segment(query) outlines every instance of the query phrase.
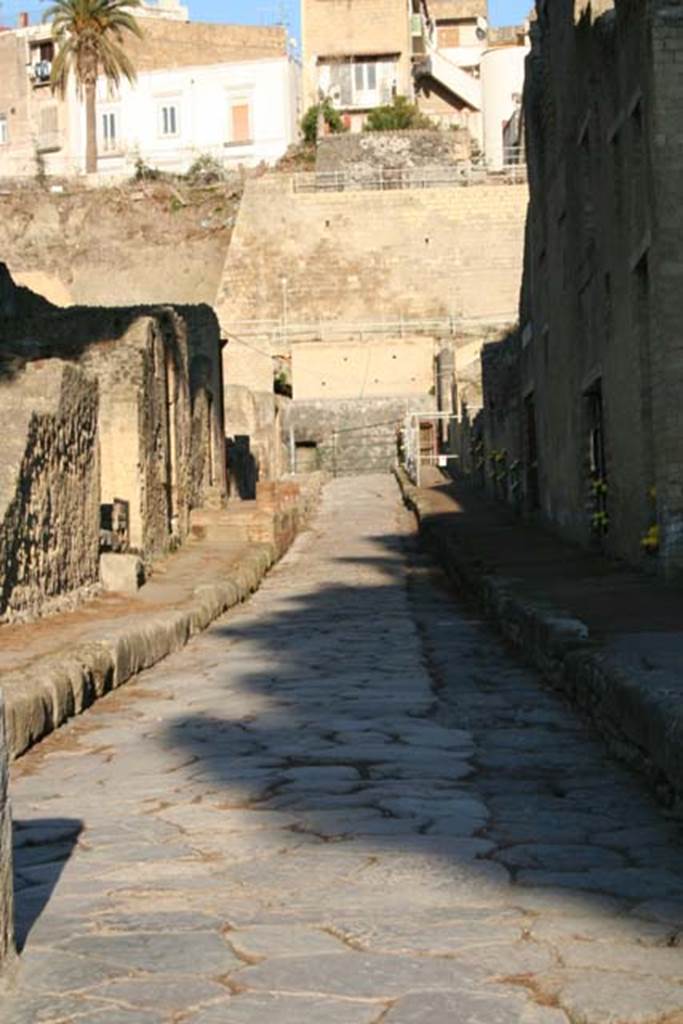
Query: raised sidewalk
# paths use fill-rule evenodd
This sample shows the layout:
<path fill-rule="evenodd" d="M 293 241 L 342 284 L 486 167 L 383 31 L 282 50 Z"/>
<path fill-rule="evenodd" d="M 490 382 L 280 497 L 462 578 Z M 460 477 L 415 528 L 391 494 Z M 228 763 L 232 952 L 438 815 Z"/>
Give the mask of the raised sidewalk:
<path fill-rule="evenodd" d="M 229 504 L 224 510 L 194 512 L 191 538 L 178 552 L 155 564 L 152 578 L 135 596 L 103 594 L 70 612 L 53 615 L 29 624 L 0 626 L 0 685 L 5 705 L 9 758 L 16 758 L 30 746 L 101 697 L 186 644 L 190 638 L 256 589 L 271 566 L 284 554 L 316 504 L 323 481 L 320 473 L 292 482 L 259 484 L 258 501 Z"/>
<path fill-rule="evenodd" d="M 427 469 L 419 489 L 399 470 L 398 478 L 406 503 L 416 512 L 423 537 L 452 581 L 475 597 L 480 608 L 510 642 L 595 723 L 616 754 L 647 775 L 666 804 L 678 803 L 683 796 L 683 592 L 637 571 L 567 543 L 540 528 L 517 518 L 509 509 L 489 499 L 465 480 L 451 481 L 436 470 Z"/>

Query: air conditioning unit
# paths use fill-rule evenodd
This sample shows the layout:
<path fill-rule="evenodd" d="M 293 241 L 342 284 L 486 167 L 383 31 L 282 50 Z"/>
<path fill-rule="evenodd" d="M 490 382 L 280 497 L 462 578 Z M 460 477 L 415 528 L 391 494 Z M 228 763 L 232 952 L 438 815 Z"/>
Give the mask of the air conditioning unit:
<path fill-rule="evenodd" d="M 46 60 L 42 60 L 33 65 L 33 76 L 38 81 L 45 82 L 50 79 L 52 68 L 52 63 Z"/>
<path fill-rule="evenodd" d="M 329 98 L 331 102 L 335 107 L 341 105 L 341 88 L 338 86 L 333 86 L 329 91 Z"/>

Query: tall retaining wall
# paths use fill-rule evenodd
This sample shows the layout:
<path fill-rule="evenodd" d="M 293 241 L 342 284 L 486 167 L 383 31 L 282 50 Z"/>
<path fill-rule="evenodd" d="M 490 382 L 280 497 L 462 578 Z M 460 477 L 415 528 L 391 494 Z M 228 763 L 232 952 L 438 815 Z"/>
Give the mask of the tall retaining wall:
<path fill-rule="evenodd" d="M 450 315 L 507 319 L 518 307 L 522 265 L 527 189 L 525 185 L 458 186 L 407 190 L 298 193 L 290 176 L 271 175 L 247 183 L 218 295 L 217 312 L 223 329 L 240 321 L 266 320 L 296 324 L 324 321 L 379 321 L 388 317 L 432 318 Z"/>

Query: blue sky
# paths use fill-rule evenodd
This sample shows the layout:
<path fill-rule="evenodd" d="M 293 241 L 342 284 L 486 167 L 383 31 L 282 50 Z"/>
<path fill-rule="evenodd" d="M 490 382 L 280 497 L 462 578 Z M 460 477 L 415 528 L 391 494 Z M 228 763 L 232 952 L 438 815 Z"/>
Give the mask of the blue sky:
<path fill-rule="evenodd" d="M 294 35 L 298 35 L 298 0 L 189 0 L 192 17 L 197 20 L 249 22 L 254 23 L 269 23 L 281 17 L 281 12 L 286 14 Z M 532 5 L 533 0 L 489 0 L 489 11 L 491 22 L 495 25 L 515 23 L 524 18 Z"/>
<path fill-rule="evenodd" d="M 195 20 L 220 21 L 262 24 L 268 24 L 278 20 L 284 13 L 288 18 L 292 34 L 298 37 L 299 29 L 298 13 L 299 9 L 299 0 L 183 0 L 190 5 L 191 17 Z M 527 14 L 532 4 L 532 0 L 489 0 L 489 9 L 491 21 L 495 25 L 517 23 Z M 0 21 L 10 25 L 16 23 L 16 16 L 19 11 L 29 11 L 34 22 L 41 19 L 41 4 L 35 0 L 0 0 Z"/>

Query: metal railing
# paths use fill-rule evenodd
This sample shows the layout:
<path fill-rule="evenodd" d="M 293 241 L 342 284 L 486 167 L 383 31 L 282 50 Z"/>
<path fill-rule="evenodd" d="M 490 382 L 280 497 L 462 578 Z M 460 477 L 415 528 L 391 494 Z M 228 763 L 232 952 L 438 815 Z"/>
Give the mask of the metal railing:
<path fill-rule="evenodd" d="M 359 321 L 323 320 L 300 322 L 291 322 L 280 319 L 244 320 L 226 321 L 222 323 L 222 330 L 230 337 L 252 341 L 257 339 L 277 344 L 307 341 L 350 340 L 378 337 L 402 338 L 417 335 L 430 335 L 438 337 L 455 336 L 461 333 L 480 328 L 499 328 L 515 322 L 517 314 L 512 312 L 476 317 L 466 317 L 456 314 L 432 318 L 417 318 L 403 317 L 372 321 L 365 320 Z"/>
<path fill-rule="evenodd" d="M 516 162 L 505 163 L 499 171 L 480 164 L 466 164 L 447 167 L 380 168 L 369 170 L 351 168 L 339 171 L 295 173 L 292 178 L 294 193 L 310 193 L 356 191 L 383 191 L 438 188 L 460 186 L 523 184 L 527 181 L 527 169 L 525 164 Z"/>

